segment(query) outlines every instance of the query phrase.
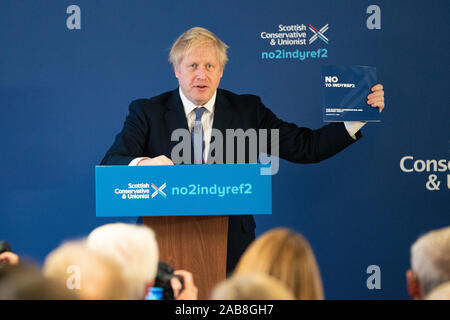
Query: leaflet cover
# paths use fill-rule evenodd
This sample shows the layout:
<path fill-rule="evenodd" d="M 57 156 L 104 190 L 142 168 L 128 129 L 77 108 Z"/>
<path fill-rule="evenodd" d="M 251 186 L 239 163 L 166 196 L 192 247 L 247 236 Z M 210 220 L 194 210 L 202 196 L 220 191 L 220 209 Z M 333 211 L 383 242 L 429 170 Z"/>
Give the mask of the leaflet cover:
<path fill-rule="evenodd" d="M 382 120 L 378 109 L 367 104 L 367 97 L 371 92 L 371 88 L 377 83 L 376 68 L 368 66 L 346 66 L 328 65 L 322 67 L 321 77 L 323 88 L 323 122 L 361 121 L 378 122 Z"/>

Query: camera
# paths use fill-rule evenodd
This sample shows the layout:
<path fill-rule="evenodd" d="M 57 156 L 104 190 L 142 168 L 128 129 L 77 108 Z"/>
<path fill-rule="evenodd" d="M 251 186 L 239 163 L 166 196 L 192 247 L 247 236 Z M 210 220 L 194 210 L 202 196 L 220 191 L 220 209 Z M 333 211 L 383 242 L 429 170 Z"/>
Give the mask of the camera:
<path fill-rule="evenodd" d="M 163 289 L 163 293 L 162 300 L 175 300 L 174 293 L 171 286 L 170 281 L 173 277 L 178 278 L 182 286 L 180 293 L 184 290 L 184 282 L 182 277 L 174 274 L 174 269 L 168 264 L 163 262 L 159 262 L 158 267 L 157 275 L 156 277 L 154 287 L 158 287 Z"/>
<path fill-rule="evenodd" d="M 8 242 L 0 240 L 0 254 L 1 254 L 5 252 L 11 251 L 11 248 Z M 0 265 L 7 264 L 7 260 L 1 260 L 0 263 Z"/>
<path fill-rule="evenodd" d="M 6 241 L 0 241 L 0 254 L 4 252 L 11 251 L 11 248 L 8 242 Z"/>

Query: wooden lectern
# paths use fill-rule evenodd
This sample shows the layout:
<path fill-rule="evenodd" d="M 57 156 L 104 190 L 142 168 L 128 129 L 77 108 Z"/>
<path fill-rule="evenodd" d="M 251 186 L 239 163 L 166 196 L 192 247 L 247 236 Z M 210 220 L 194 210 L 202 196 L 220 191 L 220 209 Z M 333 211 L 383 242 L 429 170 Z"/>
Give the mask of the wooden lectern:
<path fill-rule="evenodd" d="M 96 217 L 107 217 L 143 216 L 143 223 L 149 226 L 155 231 L 160 253 L 160 261 L 166 262 L 175 269 L 184 269 L 193 273 L 200 299 L 207 299 L 215 285 L 226 278 L 227 245 L 228 235 L 228 214 L 272 214 L 271 175 L 261 174 L 268 168 L 262 164 L 217 164 L 213 165 L 138 166 L 95 166 L 96 190 Z"/>
<path fill-rule="evenodd" d="M 189 271 L 193 274 L 195 283 L 198 288 L 198 299 L 208 299 L 214 286 L 226 278 L 227 237 L 228 231 L 228 216 L 155 216 L 153 217 L 143 217 L 143 223 L 153 229 L 155 232 L 159 248 L 160 256 L 159 260 L 167 263 L 172 266 L 175 270 L 182 269 Z"/>

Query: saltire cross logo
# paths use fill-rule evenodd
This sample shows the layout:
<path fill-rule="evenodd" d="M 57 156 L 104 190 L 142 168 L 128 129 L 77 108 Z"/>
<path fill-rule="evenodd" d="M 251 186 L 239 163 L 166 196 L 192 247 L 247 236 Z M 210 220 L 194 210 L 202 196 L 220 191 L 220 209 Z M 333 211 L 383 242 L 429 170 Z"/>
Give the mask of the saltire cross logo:
<path fill-rule="evenodd" d="M 164 198 L 168 195 L 165 194 L 163 190 L 165 189 L 166 185 L 166 183 L 165 183 L 160 187 L 159 188 L 153 183 L 151 184 L 153 189 L 155 190 L 152 194 L 152 198 L 153 198 L 158 194 L 162 195 Z"/>
<path fill-rule="evenodd" d="M 327 44 L 328 44 L 328 39 L 324 34 L 328 29 L 328 24 L 327 24 L 324 26 L 319 30 L 318 30 L 310 24 L 309 27 L 309 29 L 315 34 L 310 38 L 309 43 L 309 44 L 313 43 L 317 38 L 319 38 Z"/>

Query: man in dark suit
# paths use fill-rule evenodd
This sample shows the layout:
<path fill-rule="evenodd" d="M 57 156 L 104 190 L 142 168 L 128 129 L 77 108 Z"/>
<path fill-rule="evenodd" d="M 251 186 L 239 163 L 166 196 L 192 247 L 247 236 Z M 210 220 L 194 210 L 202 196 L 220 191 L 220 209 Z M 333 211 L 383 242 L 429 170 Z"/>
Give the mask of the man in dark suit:
<path fill-rule="evenodd" d="M 201 125 L 203 145 L 201 155 L 203 162 L 207 162 L 211 143 L 211 129 L 218 129 L 222 134 L 226 145 L 225 129 L 277 129 L 279 133 L 279 157 L 298 163 L 314 163 L 329 158 L 357 140 L 362 136 L 359 130 L 365 123 L 333 123 L 316 130 L 296 126 L 278 119 L 269 109 L 265 107 L 259 97 L 251 95 L 239 95 L 218 88 L 227 59 L 226 52 L 227 46 L 211 32 L 202 28 L 192 28 L 181 35 L 173 45 L 169 58 L 179 83 L 179 88 L 173 91 L 167 92 L 150 99 L 141 99 L 132 102 L 123 128 L 102 161 L 101 165 L 172 165 L 171 152 L 177 141 L 171 141 L 172 132 L 180 128 L 192 131 L 195 126 Z M 255 223 L 252 216 L 229 216 L 227 271 L 232 271 L 242 253 L 254 238 Z M 368 97 L 368 104 L 381 110 L 384 108 L 384 92 L 381 85 L 375 85 Z M 245 162 L 249 162 L 250 157 L 247 151 Z"/>

